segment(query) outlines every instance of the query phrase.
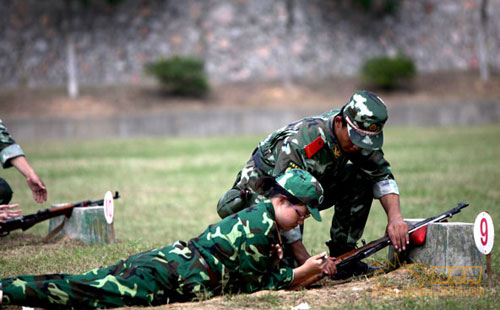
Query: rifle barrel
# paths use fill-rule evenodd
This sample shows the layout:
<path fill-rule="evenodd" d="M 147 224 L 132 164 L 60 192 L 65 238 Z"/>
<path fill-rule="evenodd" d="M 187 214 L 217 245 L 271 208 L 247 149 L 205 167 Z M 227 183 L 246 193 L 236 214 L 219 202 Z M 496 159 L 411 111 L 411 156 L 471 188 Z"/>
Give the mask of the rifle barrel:
<path fill-rule="evenodd" d="M 337 268 L 348 264 L 352 261 L 360 260 L 370 256 L 388 246 L 391 242 L 389 236 L 384 236 L 369 243 L 359 248 L 355 249 L 336 257 L 335 263 Z M 446 218 L 450 218 L 455 214 L 459 213 L 461 210 L 470 205 L 467 203 L 459 203 L 458 206 L 437 216 L 426 219 L 414 225 L 412 229 L 408 233 L 410 234 L 422 227 L 434 222 L 440 221 Z M 294 290 L 307 287 L 322 279 L 325 275 L 314 275 L 309 277 L 302 282 L 295 285 L 290 289 Z"/>
<path fill-rule="evenodd" d="M 409 230 L 409 234 L 412 233 L 420 228 L 421 228 L 428 225 L 428 224 L 440 221 L 446 218 L 450 218 L 455 214 L 460 213 L 458 212 L 462 211 L 460 210 L 470 205 L 467 203 L 459 203 L 458 206 L 439 215 L 434 217 L 429 218 L 415 224 L 412 229 Z"/>
<path fill-rule="evenodd" d="M 103 205 L 105 199 L 100 199 L 98 200 L 88 200 L 75 203 L 70 203 L 46 209 L 40 210 L 35 213 L 17 217 L 5 220 L 3 223 L 0 223 L 0 236 L 5 236 L 9 234 L 13 230 L 21 229 L 24 231 L 30 228 L 34 225 L 38 223 L 46 220 L 52 218 L 62 215 L 67 215 L 76 207 L 83 207 L 99 205 Z M 120 198 L 118 190 L 113 197 L 113 199 L 117 199 Z"/>

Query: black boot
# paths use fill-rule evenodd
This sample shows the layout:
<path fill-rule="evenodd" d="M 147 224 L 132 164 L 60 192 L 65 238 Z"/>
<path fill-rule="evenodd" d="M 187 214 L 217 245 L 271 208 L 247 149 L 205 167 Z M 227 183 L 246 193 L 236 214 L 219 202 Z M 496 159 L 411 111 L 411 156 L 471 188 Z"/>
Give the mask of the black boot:
<path fill-rule="evenodd" d="M 348 264 L 344 266 L 337 268 L 337 273 L 331 277 L 334 280 L 342 280 L 347 279 L 354 276 L 359 276 L 364 275 L 369 276 L 373 275 L 378 268 L 369 266 L 365 263 L 361 261 L 356 261 Z"/>

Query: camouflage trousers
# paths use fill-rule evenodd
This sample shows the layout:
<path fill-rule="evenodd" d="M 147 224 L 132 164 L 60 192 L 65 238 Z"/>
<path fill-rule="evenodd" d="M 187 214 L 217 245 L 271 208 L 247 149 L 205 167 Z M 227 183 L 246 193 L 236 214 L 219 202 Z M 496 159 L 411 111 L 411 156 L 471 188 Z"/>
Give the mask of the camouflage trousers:
<path fill-rule="evenodd" d="M 325 197 L 324 201 L 321 205 L 321 211 L 334 206 L 335 210 L 330 230 L 330 234 L 331 240 L 327 242 L 331 255 L 334 256 L 342 254 L 356 247 L 356 243 L 362 236 L 373 200 L 373 183 L 358 169 L 349 164 L 345 166 L 343 170 L 336 174 L 339 176 L 329 182 L 323 181 L 322 185 L 325 193 Z M 256 193 L 254 189 L 256 181 L 265 174 L 262 170 L 257 167 L 252 157 L 238 174 L 236 180 L 231 189 L 222 196 L 217 205 L 217 211 L 222 218 L 255 204 L 265 199 L 265 193 Z"/>
<path fill-rule="evenodd" d="M 3 287 L 3 304 L 11 304 L 51 309 L 56 308 L 106 308 L 135 305 L 150 306 L 213 296 L 214 292 L 209 288 L 210 284 L 209 276 L 204 266 L 205 262 L 197 250 L 181 241 L 177 241 L 170 246 L 134 255 L 111 266 L 105 268 L 95 269 L 80 275 L 57 274 L 30 276 L 22 276 L 2 279 L 1 283 Z"/>

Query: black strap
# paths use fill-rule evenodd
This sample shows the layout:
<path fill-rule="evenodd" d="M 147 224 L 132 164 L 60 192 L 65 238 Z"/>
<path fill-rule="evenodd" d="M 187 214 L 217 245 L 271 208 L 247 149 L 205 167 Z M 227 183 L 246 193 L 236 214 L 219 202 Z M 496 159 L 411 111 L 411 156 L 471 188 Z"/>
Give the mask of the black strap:
<path fill-rule="evenodd" d="M 263 174 L 267 176 L 268 174 L 266 173 L 263 165 L 259 155 L 258 148 L 255 148 L 255 149 L 252 155 L 252 158 L 254 162 L 256 167 L 260 170 L 261 170 Z"/>

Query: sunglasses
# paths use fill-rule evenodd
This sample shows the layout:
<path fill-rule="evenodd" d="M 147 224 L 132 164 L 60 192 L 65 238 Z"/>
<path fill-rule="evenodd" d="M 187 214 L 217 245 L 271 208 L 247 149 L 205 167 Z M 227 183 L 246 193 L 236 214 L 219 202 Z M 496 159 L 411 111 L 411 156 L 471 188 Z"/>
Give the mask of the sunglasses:
<path fill-rule="evenodd" d="M 311 216 L 311 214 L 303 215 L 302 212 L 301 212 L 297 209 L 295 205 L 292 204 L 292 206 L 295 211 L 298 215 L 300 219 L 306 219 Z"/>

